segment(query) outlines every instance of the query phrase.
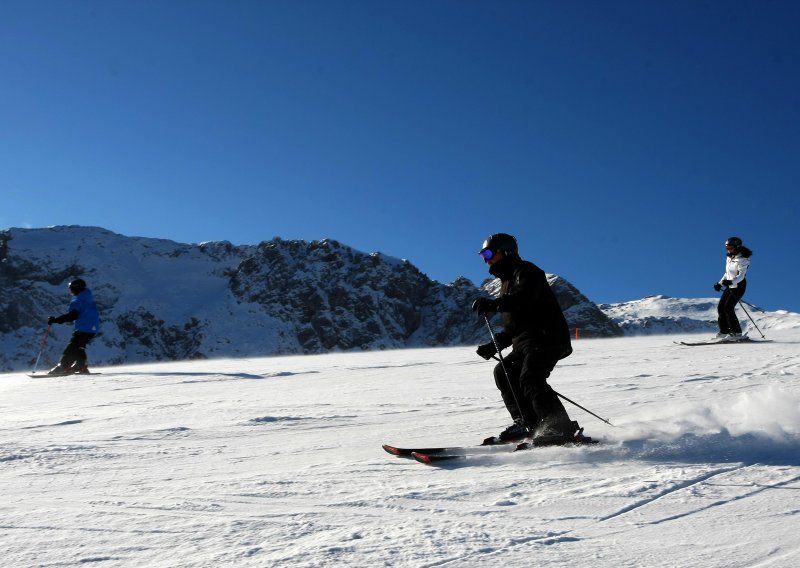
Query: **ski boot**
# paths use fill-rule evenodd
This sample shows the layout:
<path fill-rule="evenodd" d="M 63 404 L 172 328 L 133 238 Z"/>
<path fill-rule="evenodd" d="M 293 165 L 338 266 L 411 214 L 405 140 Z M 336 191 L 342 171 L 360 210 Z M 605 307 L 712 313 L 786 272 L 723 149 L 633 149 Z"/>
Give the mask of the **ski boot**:
<path fill-rule="evenodd" d="M 60 362 L 47 373 L 50 376 L 66 376 L 70 375 L 74 373 L 73 369 L 64 367 Z"/>
<path fill-rule="evenodd" d="M 582 435 L 583 429 L 576 421 L 558 419 L 552 420 L 542 421 L 537 428 L 531 441 L 519 444 L 516 449 L 521 450 L 539 447 L 574 444 L 587 443 L 591 443 L 591 439 Z"/>
<path fill-rule="evenodd" d="M 481 445 L 495 445 L 518 441 L 530 437 L 532 433 L 528 427 L 521 423 L 515 422 L 504 430 L 497 436 L 493 436 L 485 439 Z"/>

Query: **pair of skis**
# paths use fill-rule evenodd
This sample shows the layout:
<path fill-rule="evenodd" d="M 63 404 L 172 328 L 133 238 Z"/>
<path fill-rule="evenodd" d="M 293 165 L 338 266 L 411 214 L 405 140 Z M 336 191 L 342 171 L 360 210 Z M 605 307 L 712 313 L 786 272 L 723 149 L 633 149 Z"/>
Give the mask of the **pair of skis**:
<path fill-rule="evenodd" d="M 31 378 L 54 378 L 75 376 L 77 377 L 102 374 L 98 372 L 91 372 L 87 373 L 61 373 L 57 374 L 41 373 L 28 373 L 27 376 Z"/>
<path fill-rule="evenodd" d="M 498 446 L 513 447 L 512 452 L 557 445 L 569 447 L 599 443 L 597 441 L 582 434 L 582 427 L 571 439 L 566 441 L 562 439 L 555 440 L 551 439 L 530 439 L 526 442 L 524 438 L 513 440 L 501 440 L 496 437 L 487 438 L 478 446 L 428 447 L 399 447 L 387 444 L 382 446 L 386 452 L 399 457 L 410 457 L 421 463 L 428 465 L 437 465 L 443 462 L 451 462 L 465 459 L 471 455 L 480 455 L 493 451 L 487 447 Z"/>
<path fill-rule="evenodd" d="M 733 345 L 745 343 L 747 344 L 762 343 L 767 343 L 773 341 L 768 339 L 752 339 L 746 336 L 736 339 L 712 339 L 704 341 L 693 342 L 675 341 L 674 343 L 678 345 L 689 346 L 723 345 Z"/>

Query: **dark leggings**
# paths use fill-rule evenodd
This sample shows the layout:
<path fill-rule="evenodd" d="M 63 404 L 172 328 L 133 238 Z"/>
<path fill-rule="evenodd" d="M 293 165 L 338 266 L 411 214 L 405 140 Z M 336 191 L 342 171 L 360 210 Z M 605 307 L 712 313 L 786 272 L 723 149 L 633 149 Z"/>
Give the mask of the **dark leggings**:
<path fill-rule="evenodd" d="M 86 347 L 91 341 L 95 337 L 94 333 L 74 331 L 69 342 L 62 354 L 60 362 L 61 368 L 68 369 L 75 365 L 79 371 L 87 362 Z"/>
<path fill-rule="evenodd" d="M 726 288 L 721 297 L 718 306 L 718 321 L 720 333 L 741 333 L 742 331 L 738 318 L 735 312 L 735 307 L 744 294 L 746 287 L 746 281 L 743 281 L 738 284 L 736 288 Z"/>
<path fill-rule="evenodd" d="M 566 416 L 566 412 L 560 400 L 548 383 L 547 379 L 558 360 L 544 351 L 529 346 L 513 350 L 510 355 L 504 358 L 505 367 L 509 375 L 507 380 L 501 364 L 496 365 L 494 372 L 495 382 L 501 393 L 505 405 L 515 422 L 523 422 L 531 428 L 536 427 L 540 421 L 552 419 L 563 420 Z"/>

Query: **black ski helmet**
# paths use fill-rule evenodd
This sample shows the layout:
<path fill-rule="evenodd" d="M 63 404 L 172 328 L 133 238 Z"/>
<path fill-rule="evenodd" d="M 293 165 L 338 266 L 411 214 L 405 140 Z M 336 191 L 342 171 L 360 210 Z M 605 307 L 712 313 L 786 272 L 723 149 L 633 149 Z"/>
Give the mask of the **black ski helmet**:
<path fill-rule="evenodd" d="M 78 278 L 71 280 L 68 286 L 69 291 L 74 295 L 78 294 L 87 288 L 86 282 L 82 278 Z"/>
<path fill-rule="evenodd" d="M 742 239 L 738 237 L 730 237 L 725 241 L 725 246 L 731 246 L 737 248 L 738 248 L 742 247 L 743 243 Z"/>
<path fill-rule="evenodd" d="M 490 236 L 484 241 L 480 252 L 488 249 L 494 252 L 502 252 L 505 254 L 518 254 L 518 249 L 517 240 L 511 235 L 503 233 L 497 233 Z"/>

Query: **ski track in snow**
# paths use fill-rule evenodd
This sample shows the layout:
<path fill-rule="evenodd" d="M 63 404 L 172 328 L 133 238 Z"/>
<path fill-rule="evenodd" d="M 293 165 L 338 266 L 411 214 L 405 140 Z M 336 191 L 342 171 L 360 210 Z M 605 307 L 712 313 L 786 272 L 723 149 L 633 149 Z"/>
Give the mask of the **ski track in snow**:
<path fill-rule="evenodd" d="M 539 566 L 788 567 L 800 564 L 800 355 L 797 351 L 800 330 L 779 330 L 770 345 L 693 349 L 672 345 L 673 336 L 576 341 L 575 354 L 557 367 L 550 381 L 554 388 L 613 422 L 613 428 L 567 404 L 570 415 L 603 444 L 578 448 L 549 448 L 513 453 L 510 446 L 477 449 L 465 460 L 432 467 L 384 453 L 380 445 L 470 445 L 506 426 L 508 419 L 491 378 L 493 364 L 476 361 L 472 348 L 457 348 L 157 364 L 103 369 L 100 375 L 33 380 L 21 374 L 0 375 L 0 481 L 5 499 L 0 504 L 0 552 L 8 566 L 355 566 Z"/>

